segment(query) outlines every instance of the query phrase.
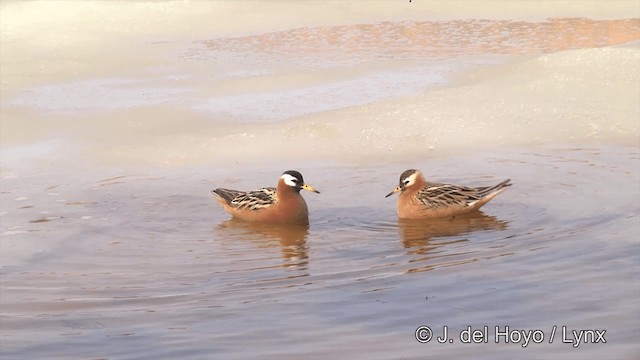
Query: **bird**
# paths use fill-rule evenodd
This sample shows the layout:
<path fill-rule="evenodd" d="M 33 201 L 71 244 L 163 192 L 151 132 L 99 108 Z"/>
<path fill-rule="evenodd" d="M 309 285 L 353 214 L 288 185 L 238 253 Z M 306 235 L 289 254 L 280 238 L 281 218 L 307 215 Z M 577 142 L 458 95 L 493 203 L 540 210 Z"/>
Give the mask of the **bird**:
<path fill-rule="evenodd" d="M 220 188 L 211 191 L 211 193 L 226 212 L 239 219 L 251 222 L 276 223 L 308 223 L 308 208 L 304 198 L 299 194 L 302 189 L 320 194 L 317 190 L 305 183 L 300 172 L 293 170 L 288 170 L 281 175 L 275 188 L 270 186 L 251 191 L 242 191 Z"/>
<path fill-rule="evenodd" d="M 389 197 L 395 193 L 400 192 L 397 202 L 397 213 L 399 218 L 406 219 L 422 219 L 452 217 L 474 211 L 478 209 L 503 191 L 509 186 L 511 186 L 510 179 L 505 180 L 494 186 L 472 187 L 430 182 L 427 182 L 422 172 L 416 169 L 410 169 L 405 171 L 400 175 L 399 186 L 384 197 Z"/>

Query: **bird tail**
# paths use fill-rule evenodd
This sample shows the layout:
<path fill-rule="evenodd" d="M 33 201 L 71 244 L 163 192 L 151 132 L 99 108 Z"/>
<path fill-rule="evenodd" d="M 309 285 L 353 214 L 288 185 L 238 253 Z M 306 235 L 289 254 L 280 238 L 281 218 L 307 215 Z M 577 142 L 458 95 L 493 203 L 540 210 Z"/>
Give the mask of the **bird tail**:
<path fill-rule="evenodd" d="M 238 196 L 241 192 L 236 190 L 226 189 L 222 188 L 218 188 L 216 189 L 211 191 L 211 194 L 218 199 L 218 200 L 227 204 L 230 204 L 233 199 Z"/>
<path fill-rule="evenodd" d="M 494 186 L 489 186 L 481 188 L 479 188 L 479 193 L 481 197 L 485 197 L 490 195 L 494 195 L 492 197 L 498 194 L 503 191 L 508 187 L 512 185 L 510 182 L 510 179 L 507 179 Z"/>

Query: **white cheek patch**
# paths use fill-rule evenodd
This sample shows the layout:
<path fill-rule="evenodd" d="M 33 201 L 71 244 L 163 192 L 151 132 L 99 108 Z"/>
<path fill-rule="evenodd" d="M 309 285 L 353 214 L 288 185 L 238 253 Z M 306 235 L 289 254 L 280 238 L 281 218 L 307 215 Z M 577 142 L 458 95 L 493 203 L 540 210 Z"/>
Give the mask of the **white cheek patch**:
<path fill-rule="evenodd" d="M 284 181 L 286 185 L 293 187 L 297 187 L 297 179 L 294 177 L 288 174 L 283 174 L 281 177 Z"/>
<path fill-rule="evenodd" d="M 414 184 L 416 180 L 416 175 L 415 173 L 411 175 L 405 180 L 405 186 L 410 186 Z M 408 179 L 408 183 L 407 181 Z"/>

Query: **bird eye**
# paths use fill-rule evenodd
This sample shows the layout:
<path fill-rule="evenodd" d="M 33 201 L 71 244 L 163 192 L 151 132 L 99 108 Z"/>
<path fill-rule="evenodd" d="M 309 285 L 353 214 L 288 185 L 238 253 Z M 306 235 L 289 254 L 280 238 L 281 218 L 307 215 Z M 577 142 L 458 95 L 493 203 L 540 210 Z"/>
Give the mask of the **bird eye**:
<path fill-rule="evenodd" d="M 408 184 L 410 181 L 407 179 L 403 181 L 404 184 Z"/>

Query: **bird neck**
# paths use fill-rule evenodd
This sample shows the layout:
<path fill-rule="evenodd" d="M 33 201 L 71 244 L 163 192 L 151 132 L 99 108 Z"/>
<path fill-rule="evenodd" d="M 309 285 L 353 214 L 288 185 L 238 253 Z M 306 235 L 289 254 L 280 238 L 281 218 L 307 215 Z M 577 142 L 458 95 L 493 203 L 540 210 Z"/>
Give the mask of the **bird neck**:
<path fill-rule="evenodd" d="M 299 190 L 296 189 L 284 183 L 285 182 L 281 179 L 280 179 L 277 185 L 276 190 L 278 196 L 281 197 L 294 197 L 299 196 Z"/>
<path fill-rule="evenodd" d="M 406 188 L 406 190 L 400 195 L 409 196 L 410 196 L 414 194 L 421 189 L 426 185 L 426 179 L 422 176 L 418 176 L 415 181 L 411 186 Z"/>

